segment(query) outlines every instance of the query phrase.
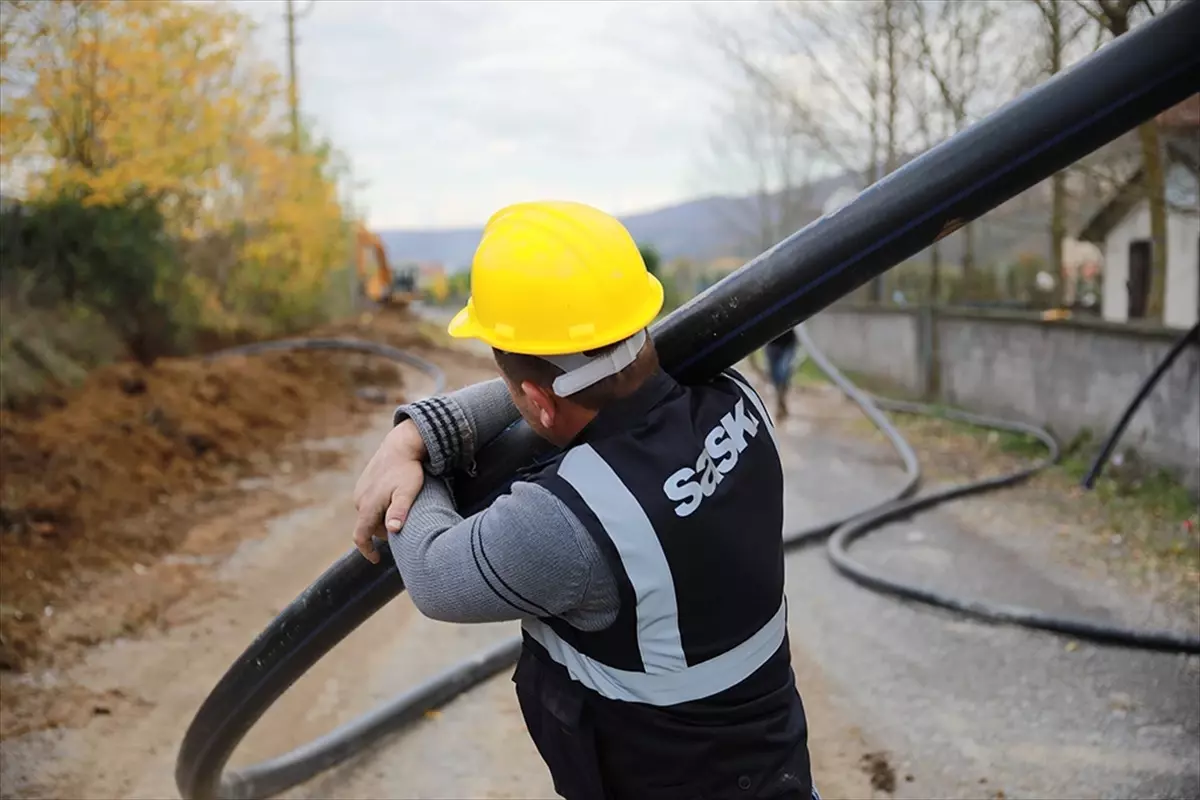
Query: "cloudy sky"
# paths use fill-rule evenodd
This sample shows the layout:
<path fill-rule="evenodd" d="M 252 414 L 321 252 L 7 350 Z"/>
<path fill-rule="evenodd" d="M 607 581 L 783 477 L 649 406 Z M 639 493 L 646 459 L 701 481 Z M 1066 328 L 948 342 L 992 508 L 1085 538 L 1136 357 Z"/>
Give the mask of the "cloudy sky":
<path fill-rule="evenodd" d="M 298 70 L 303 112 L 350 157 L 359 186 L 356 199 L 374 227 L 443 227 L 479 224 L 505 203 L 537 197 L 575 198 L 618 213 L 648 209 L 700 194 L 731 189 L 704 166 L 710 156 L 716 110 L 729 96 L 721 84 L 727 72 L 704 43 L 699 5 L 709 12 L 738 14 L 742 3 L 662 1 L 468 2 L 397 0 L 316 0 L 310 13 L 298 22 Z M 236 4 L 260 22 L 262 48 L 285 69 L 285 0 L 236 0 Z M 302 11 L 308 0 L 295 0 Z"/>

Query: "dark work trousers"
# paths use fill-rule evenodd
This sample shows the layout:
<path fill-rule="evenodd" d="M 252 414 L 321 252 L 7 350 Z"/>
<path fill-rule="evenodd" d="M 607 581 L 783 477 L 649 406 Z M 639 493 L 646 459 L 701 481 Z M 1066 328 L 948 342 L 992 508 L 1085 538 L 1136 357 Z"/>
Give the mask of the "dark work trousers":
<path fill-rule="evenodd" d="M 550 773 L 557 793 L 567 800 L 641 800 L 616 793 L 607 787 L 601 762 L 594 712 L 587 701 L 585 690 L 556 674 L 540 667 L 533 655 L 524 651 L 513 677 L 520 707 L 529 733 Z M 779 771 L 758 785 L 757 791 L 717 795 L 699 794 L 693 800 L 797 800 L 821 800 L 814 784 L 808 791 L 793 787 L 796 781 L 788 775 L 789 765 L 785 763 Z M 799 753 L 803 774 L 809 774 L 807 753 Z"/>
<path fill-rule="evenodd" d="M 790 342 L 779 344 L 771 342 L 766 345 L 765 351 L 768 363 L 770 378 L 772 383 L 778 392 L 784 392 L 790 383 L 797 353 L 797 345 L 794 340 Z"/>

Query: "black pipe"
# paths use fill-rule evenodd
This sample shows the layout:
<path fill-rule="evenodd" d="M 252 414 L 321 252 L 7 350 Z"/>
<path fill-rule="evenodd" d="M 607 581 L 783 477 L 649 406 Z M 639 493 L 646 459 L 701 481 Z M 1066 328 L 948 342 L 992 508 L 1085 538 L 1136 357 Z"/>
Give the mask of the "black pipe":
<path fill-rule="evenodd" d="M 661 361 L 676 378 L 685 382 L 707 379 L 895 265 L 925 249 L 950 230 L 985 213 L 1200 90 L 1199 0 L 1185 0 L 945 141 L 862 192 L 843 208 L 804 227 L 665 318 L 652 330 Z M 522 424 L 507 432 L 477 455 L 478 476 L 462 478 L 454 494 L 465 507 L 483 506 L 514 472 L 547 448 Z"/>
<path fill-rule="evenodd" d="M 1042 428 L 965 412 L 873 396 L 856 387 L 824 355 L 801 324 L 798 333 L 805 352 L 842 392 L 853 401 L 885 436 L 904 464 L 906 480 L 896 492 L 848 515 L 785 535 L 784 548 L 790 552 L 830 536 L 827 553 L 837 570 L 872 590 L 953 610 L 989 622 L 1014 624 L 1053 631 L 1099 642 L 1175 652 L 1200 652 L 1200 639 L 1172 632 L 1123 628 L 1080 618 L 1060 617 L 1017 606 L 999 605 L 943 593 L 920 584 L 901 581 L 879 573 L 855 560 L 848 552 L 849 544 L 887 523 L 957 498 L 1017 484 L 1056 461 L 1059 452 L 1056 440 Z M 464 691 L 515 664 L 522 645 L 519 635 L 462 661 L 381 706 L 315 740 L 276 757 L 222 776 L 215 792 L 218 797 L 244 800 L 274 796 L 343 762 Z M 922 475 L 914 451 L 880 408 L 906 413 L 936 416 L 974 425 L 1032 436 L 1047 446 L 1047 456 L 1012 473 L 951 486 L 911 499 Z M 258 662 L 262 654 L 254 648 L 243 657 L 246 681 L 241 686 L 252 699 L 255 694 L 249 664 Z M 213 712 L 230 711 L 230 703 L 212 705 Z M 262 699 L 269 705 L 277 696 L 263 690 Z M 293 680 L 268 673 L 264 681 Z"/>
<path fill-rule="evenodd" d="M 1007 474 L 949 486 L 932 492 L 875 507 L 839 527 L 827 542 L 827 553 L 835 568 L 846 577 L 872 590 L 904 599 L 951 610 L 984 622 L 1015 625 L 1052 632 L 1098 643 L 1173 653 L 1200 653 L 1200 637 L 1174 631 L 1126 627 L 1078 617 L 1053 614 L 1024 606 L 997 603 L 946 593 L 920 583 L 894 578 L 855 559 L 849 552 L 851 544 L 890 522 L 907 518 L 948 501 L 1019 484 L 1056 462 L 1059 456 L 1059 445 L 1048 432 L 1035 426 L 952 409 L 940 409 L 928 405 L 873 397 L 879 407 L 904 413 L 938 417 L 986 428 L 1034 437 L 1047 447 L 1047 455 L 1038 461 Z"/>
<path fill-rule="evenodd" d="M 212 353 L 205 359 L 210 360 L 238 355 L 254 355 L 268 352 L 306 350 L 336 350 L 377 356 L 418 369 L 435 381 L 432 393 L 440 393 L 445 387 L 445 376 L 441 369 L 427 360 L 395 347 L 375 342 L 357 339 L 310 337 L 296 338 L 258 342 L 232 347 Z"/>
<path fill-rule="evenodd" d="M 1190 330 L 1177 340 L 1152 373 L 1146 378 L 1125 409 L 1118 421 L 1111 430 L 1081 483 L 1084 488 L 1092 489 L 1095 482 L 1128 424 L 1143 402 L 1184 349 L 1189 342 L 1200 342 L 1200 323 L 1196 323 Z"/>
<path fill-rule="evenodd" d="M 807 226 L 664 319 L 652 329 L 664 367 L 682 381 L 697 381 L 709 377 L 896 264 L 928 246 L 955 225 L 978 216 L 1200 90 L 1200 49 L 1196 49 L 1194 31 L 1200 29 L 1200 0 L 1185 0 L 933 149 L 859 195 L 844 208 Z M 282 692 L 336 644 L 404 588 L 387 548 L 381 547 L 381 562 L 373 565 L 352 549 L 273 622 L 232 666 L 205 701 L 184 738 L 176 762 L 176 783 L 183 798 L 210 798 L 218 790 L 221 770 L 241 738 Z M 522 422 L 503 433 L 477 454 L 475 474 L 456 474 L 451 483 L 460 510 L 468 514 L 482 507 L 512 480 L 515 472 L 548 450 Z"/>
<path fill-rule="evenodd" d="M 1007 474 L 952 485 L 910 498 L 911 491 L 903 491 L 898 499 L 875 504 L 838 525 L 827 543 L 827 554 L 837 571 L 869 589 L 908 600 L 947 609 L 987 622 L 1014 625 L 1053 632 L 1095 642 L 1165 652 L 1200 653 L 1200 637 L 1174 631 L 1126 627 L 1073 616 L 1058 615 L 1022 606 L 995 603 L 946 593 L 920 583 L 894 578 L 857 560 L 848 552 L 851 544 L 892 521 L 904 519 L 952 500 L 1018 485 L 1059 460 L 1060 446 L 1049 432 L 1037 426 L 949 408 L 868 395 L 840 375 L 801 324 L 796 332 L 805 351 L 842 392 L 852 399 L 885 436 L 905 462 L 910 475 L 910 445 L 879 409 L 939 418 L 1035 438 L 1046 447 L 1046 456 Z M 806 532 L 784 537 L 790 546 L 813 538 Z M 906 487 L 915 487 L 916 480 L 910 480 Z"/>
<path fill-rule="evenodd" d="M 244 787 L 235 782 L 221 782 L 221 770 L 240 740 L 281 694 L 327 652 L 404 589 L 388 548 L 384 545 L 382 563 L 375 565 L 361 558 L 342 557 L 281 612 L 249 646 L 209 694 L 189 726 L 176 761 L 176 784 L 183 798 L 243 795 Z M 256 343 L 232 348 L 209 355 L 209 360 L 228 356 L 307 349 L 340 350 L 381 356 L 419 369 L 433 379 L 435 393 L 444 390 L 445 375 L 436 365 L 397 348 L 362 340 L 305 338 Z"/>
<path fill-rule="evenodd" d="M 519 635 L 454 665 L 379 707 L 315 740 L 277 757 L 228 774 L 222 778 L 219 795 L 224 798 L 243 800 L 270 797 L 299 784 L 363 751 L 364 747 L 405 725 L 418 719 L 428 710 L 439 707 L 473 686 L 502 670 L 516 664 L 523 642 Z"/>
<path fill-rule="evenodd" d="M 889 442 L 903 463 L 905 472 L 905 482 L 889 496 L 870 505 L 839 518 L 804 529 L 787 533 L 784 538 L 784 546 L 789 549 L 801 547 L 824 539 L 844 525 L 877 508 L 889 506 L 913 495 L 920 486 L 921 472 L 919 461 L 911 446 L 880 410 L 877 400 L 856 386 L 837 369 L 811 339 L 802 323 L 796 330 L 803 351 L 844 395 L 853 401 Z"/>

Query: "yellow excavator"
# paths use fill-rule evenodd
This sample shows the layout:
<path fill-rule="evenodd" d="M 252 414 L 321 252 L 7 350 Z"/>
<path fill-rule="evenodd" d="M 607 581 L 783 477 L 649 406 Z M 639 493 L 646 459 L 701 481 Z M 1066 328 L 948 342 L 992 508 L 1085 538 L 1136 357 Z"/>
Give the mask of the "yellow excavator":
<path fill-rule="evenodd" d="M 393 270 L 388 261 L 386 251 L 379 236 L 359 225 L 356 240 L 356 264 L 361 290 L 366 299 L 375 304 L 400 309 L 406 308 L 417 297 L 416 267 Z"/>

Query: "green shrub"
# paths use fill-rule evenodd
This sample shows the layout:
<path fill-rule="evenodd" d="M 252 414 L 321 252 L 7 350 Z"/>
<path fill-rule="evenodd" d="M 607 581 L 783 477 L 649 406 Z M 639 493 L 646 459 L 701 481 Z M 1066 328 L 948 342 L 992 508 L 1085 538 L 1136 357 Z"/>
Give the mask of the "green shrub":
<path fill-rule="evenodd" d="M 197 310 L 185 287 L 173 244 L 164 229 L 164 218 L 153 201 L 136 196 L 117 206 L 89 204 L 83 194 L 66 194 L 6 211 L 0 223 L 0 282 L 10 286 L 20 281 L 29 288 L 22 294 L 32 307 L 80 306 L 98 313 L 125 344 L 130 354 L 144 363 L 185 349 L 196 324 Z"/>

